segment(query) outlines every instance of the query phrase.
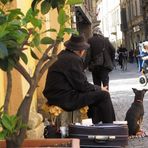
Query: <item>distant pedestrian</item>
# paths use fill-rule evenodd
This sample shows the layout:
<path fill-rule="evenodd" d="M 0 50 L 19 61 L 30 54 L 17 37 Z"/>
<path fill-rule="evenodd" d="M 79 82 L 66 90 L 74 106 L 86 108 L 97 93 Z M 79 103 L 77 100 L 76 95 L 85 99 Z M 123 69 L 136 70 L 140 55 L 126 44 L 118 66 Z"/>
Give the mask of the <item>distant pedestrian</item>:
<path fill-rule="evenodd" d="M 104 36 L 98 27 L 96 27 L 93 31 L 93 36 L 87 40 L 90 45 L 90 49 L 89 47 L 86 57 L 85 62 L 89 69 L 92 73 L 93 83 L 100 86 L 103 85 L 103 86 L 107 86 L 109 90 L 109 72 L 111 72 L 112 71 L 114 66 L 113 66 L 115 58 L 115 49 L 107 38 L 104 37 Z"/>
<path fill-rule="evenodd" d="M 129 52 L 129 62 L 132 63 L 134 62 L 134 50 L 132 48 Z"/>
<path fill-rule="evenodd" d="M 139 47 L 135 48 L 134 53 L 134 57 L 138 68 L 138 57 L 140 53 L 138 48 Z"/>
<path fill-rule="evenodd" d="M 117 52 L 119 55 L 119 64 L 122 70 L 123 66 L 123 61 L 124 57 L 127 61 L 128 56 L 127 49 L 121 45 L 117 50 Z"/>

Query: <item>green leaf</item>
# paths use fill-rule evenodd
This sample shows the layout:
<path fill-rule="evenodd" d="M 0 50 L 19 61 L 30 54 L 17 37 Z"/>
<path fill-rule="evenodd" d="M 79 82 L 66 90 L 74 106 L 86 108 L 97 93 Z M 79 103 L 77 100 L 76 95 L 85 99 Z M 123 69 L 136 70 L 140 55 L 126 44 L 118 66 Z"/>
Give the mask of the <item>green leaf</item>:
<path fill-rule="evenodd" d="M 10 50 L 11 53 L 10 49 L 16 49 L 12 51 L 16 51 L 17 49 L 18 43 L 14 40 L 10 40 L 12 39 L 6 41 L 6 45 L 8 49 L 8 54 Z"/>
<path fill-rule="evenodd" d="M 12 131 L 12 128 L 10 120 L 8 116 L 9 115 L 4 114 L 2 117 L 2 121 L 1 121 L 3 126 L 9 131 Z"/>
<path fill-rule="evenodd" d="M 2 131 L 0 133 L 0 140 L 4 140 L 6 137 L 6 132 Z"/>
<path fill-rule="evenodd" d="M 60 26 L 60 29 L 57 36 L 59 40 L 63 40 L 64 33 L 65 29 L 65 26 Z"/>
<path fill-rule="evenodd" d="M 42 26 L 42 21 L 38 19 L 34 18 L 33 19 L 32 17 L 31 22 L 34 27 L 38 27 L 40 30 Z"/>
<path fill-rule="evenodd" d="M 14 19 L 18 18 L 18 16 L 24 16 L 24 15 L 21 11 L 21 9 L 13 9 L 9 10 L 10 14 L 8 16 L 8 20 L 11 21 Z"/>
<path fill-rule="evenodd" d="M 8 62 L 10 66 L 11 64 L 13 68 L 16 64 L 16 63 L 12 58 L 8 58 Z"/>
<path fill-rule="evenodd" d="M 41 12 L 43 15 L 48 13 L 51 7 L 51 4 L 47 1 L 46 0 L 42 2 L 41 5 Z"/>
<path fill-rule="evenodd" d="M 57 30 L 53 28 L 46 30 L 43 32 L 41 33 L 52 32 L 57 32 Z"/>
<path fill-rule="evenodd" d="M 40 44 L 40 38 L 39 34 L 36 34 L 32 41 L 34 45 L 34 46 L 38 47 Z"/>
<path fill-rule="evenodd" d="M 34 59 L 39 60 L 39 59 L 33 50 L 30 50 L 31 54 L 31 55 Z"/>
<path fill-rule="evenodd" d="M 32 9 L 29 9 L 26 14 L 25 18 L 22 20 L 24 24 L 26 24 L 30 22 L 31 22 L 34 27 L 38 27 L 40 30 L 42 26 L 42 22 L 39 18 L 38 20 L 37 18 L 39 11 L 38 9 L 37 11 L 37 9 L 33 11 Z"/>
<path fill-rule="evenodd" d="M 3 71 L 7 71 L 9 69 L 8 66 L 8 60 L 7 59 L 1 60 L 0 58 L 0 67 Z"/>
<path fill-rule="evenodd" d="M 24 31 L 19 30 L 16 30 L 16 32 L 15 30 L 13 35 L 12 33 L 12 37 L 13 37 L 17 40 L 17 44 L 22 44 L 25 40 L 28 35 L 29 34 L 22 32 Z"/>
<path fill-rule="evenodd" d="M 31 2 L 31 7 L 33 10 L 34 12 L 34 9 L 36 6 L 41 0 L 33 0 L 32 4 Z"/>
<path fill-rule="evenodd" d="M 41 44 L 52 44 L 54 41 L 52 38 L 48 37 L 45 37 L 41 40 Z"/>
<path fill-rule="evenodd" d="M 7 30 L 6 31 L 7 24 L 6 23 L 2 25 L 0 25 L 0 38 L 2 38 L 7 34 L 10 32 Z"/>
<path fill-rule="evenodd" d="M 73 34 L 71 33 L 76 34 L 77 34 L 77 31 L 75 29 L 71 28 L 64 28 L 64 32 L 68 33 L 69 34 Z"/>
<path fill-rule="evenodd" d="M 0 118 L 0 127 L 2 127 L 2 130 L 0 132 L 0 139 L 3 139 L 13 136 L 13 134 L 18 132 L 20 129 L 25 128 L 26 128 L 25 124 L 23 124 L 22 119 L 21 121 L 19 117 L 15 115 L 11 115 L 11 116 L 7 114 L 3 114 L 2 118 Z"/>
<path fill-rule="evenodd" d="M 70 16 L 66 15 L 65 11 L 62 9 L 61 8 L 58 16 L 58 21 L 60 25 L 63 25 L 68 21 L 69 17 Z"/>
<path fill-rule="evenodd" d="M 4 71 L 9 71 L 13 69 L 13 66 L 10 62 L 9 64 L 8 58 L 6 58 L 3 60 L 0 59 L 0 68 Z"/>
<path fill-rule="evenodd" d="M 28 59 L 25 53 L 24 54 L 22 51 L 20 56 L 24 63 L 27 65 L 28 61 Z"/>
<path fill-rule="evenodd" d="M 6 45 L 5 47 L 5 43 L 4 45 L 1 41 L 0 44 L 0 59 L 4 59 L 7 55 L 8 57 L 8 51 Z"/>
<path fill-rule="evenodd" d="M 59 5 L 63 5 L 64 6 L 66 0 L 60 0 L 58 1 Z"/>
<path fill-rule="evenodd" d="M 4 24 L 6 21 L 6 16 L 1 15 L 0 18 L 0 25 Z"/>
<path fill-rule="evenodd" d="M 0 0 L 4 5 L 8 2 L 10 1 L 8 0 Z"/>
<path fill-rule="evenodd" d="M 71 5 L 80 4 L 85 0 L 68 0 L 67 3 L 67 4 Z"/>
<path fill-rule="evenodd" d="M 58 7 L 58 0 L 51 0 L 51 5 L 53 9 Z"/>
<path fill-rule="evenodd" d="M 15 131 L 16 123 L 17 125 L 18 117 L 15 115 L 11 115 L 13 116 L 9 116 L 12 127 L 12 130 L 15 130 L 11 132 L 14 132 Z"/>
<path fill-rule="evenodd" d="M 14 19 L 14 20 L 10 22 L 7 24 L 7 28 L 6 28 L 9 32 L 14 32 L 12 31 L 19 30 L 21 27 L 21 22 L 18 20 Z M 10 33 L 10 34 L 11 34 L 12 33 Z"/>

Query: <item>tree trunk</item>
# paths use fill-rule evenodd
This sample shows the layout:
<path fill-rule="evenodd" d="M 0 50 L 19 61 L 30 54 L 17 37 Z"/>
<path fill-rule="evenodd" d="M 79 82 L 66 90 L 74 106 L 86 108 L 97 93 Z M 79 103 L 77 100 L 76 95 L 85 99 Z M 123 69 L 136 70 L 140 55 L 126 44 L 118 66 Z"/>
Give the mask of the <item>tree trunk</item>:
<path fill-rule="evenodd" d="M 6 148 L 20 148 L 22 146 L 19 145 L 14 141 L 10 139 L 8 140 L 7 138 L 6 143 Z"/>
<path fill-rule="evenodd" d="M 22 123 L 27 125 L 28 123 L 30 108 L 34 92 L 37 86 L 37 83 L 36 82 L 31 84 L 29 89 L 27 93 L 17 112 L 17 116 L 21 118 L 22 122 Z M 27 129 L 25 128 L 21 128 L 23 129 L 20 129 L 19 133 L 18 133 L 14 135 L 8 139 L 6 139 L 7 148 L 21 148 L 21 146 L 26 136 L 26 133 Z"/>
<path fill-rule="evenodd" d="M 8 108 L 10 100 L 11 93 L 12 89 L 12 76 L 10 71 L 8 71 L 7 74 L 7 88 L 5 100 L 4 105 L 4 112 L 7 113 L 8 113 Z"/>

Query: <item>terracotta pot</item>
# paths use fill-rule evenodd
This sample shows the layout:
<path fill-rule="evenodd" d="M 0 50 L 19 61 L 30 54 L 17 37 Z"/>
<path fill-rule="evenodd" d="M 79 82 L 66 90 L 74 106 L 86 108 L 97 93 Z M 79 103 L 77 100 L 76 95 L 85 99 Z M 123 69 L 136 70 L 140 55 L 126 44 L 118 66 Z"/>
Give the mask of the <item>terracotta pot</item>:
<path fill-rule="evenodd" d="M 22 148 L 30 148 L 37 147 L 35 148 L 39 147 L 37 148 L 42 147 L 61 147 L 76 148 L 80 148 L 80 143 L 79 139 L 62 138 L 53 139 L 55 138 L 50 138 L 51 139 L 25 139 L 23 144 Z M 6 145 L 5 140 L 0 140 L 0 148 L 6 148 Z"/>

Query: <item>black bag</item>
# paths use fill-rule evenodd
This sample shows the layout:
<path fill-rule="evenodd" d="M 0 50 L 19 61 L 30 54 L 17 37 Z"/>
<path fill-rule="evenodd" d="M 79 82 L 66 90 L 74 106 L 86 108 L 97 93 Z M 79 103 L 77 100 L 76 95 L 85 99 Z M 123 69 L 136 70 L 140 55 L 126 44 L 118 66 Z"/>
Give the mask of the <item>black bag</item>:
<path fill-rule="evenodd" d="M 60 138 L 61 136 L 60 130 L 58 130 L 56 126 L 48 125 L 44 128 L 44 138 Z"/>
<path fill-rule="evenodd" d="M 111 148 L 120 147 L 124 147 L 128 145 L 128 129 L 127 125 L 121 124 L 120 125 L 118 124 L 106 123 L 108 124 L 99 124 L 91 126 L 73 125 L 69 125 L 69 137 L 72 138 L 79 138 L 80 140 L 80 146 L 83 147 L 98 147 L 104 148 L 102 147 L 113 147 Z"/>
<path fill-rule="evenodd" d="M 103 52 L 105 51 L 103 51 L 101 52 L 94 57 L 93 58 L 88 67 L 89 71 L 93 71 L 95 68 L 95 67 L 99 66 L 103 66 L 104 64 L 104 53 Z"/>
<path fill-rule="evenodd" d="M 110 71 L 112 71 L 114 67 L 113 63 L 109 54 L 107 50 L 104 50 L 104 62 L 103 67 L 109 70 Z"/>

